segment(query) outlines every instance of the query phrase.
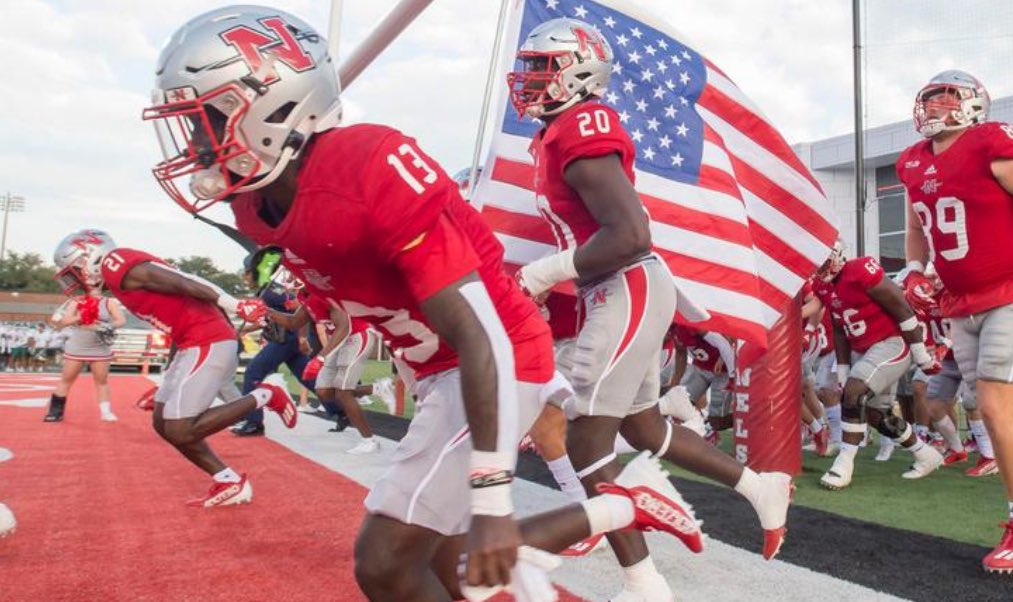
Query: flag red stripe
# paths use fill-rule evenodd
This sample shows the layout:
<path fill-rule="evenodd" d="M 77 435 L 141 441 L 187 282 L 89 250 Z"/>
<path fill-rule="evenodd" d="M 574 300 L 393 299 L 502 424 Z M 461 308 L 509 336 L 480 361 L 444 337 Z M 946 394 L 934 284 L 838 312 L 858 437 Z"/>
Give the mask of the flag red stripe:
<path fill-rule="evenodd" d="M 486 204 L 481 211 L 483 217 L 493 230 L 500 233 L 549 245 L 555 247 L 556 241 L 546 221 L 539 217 L 510 211 Z"/>
<path fill-rule="evenodd" d="M 812 207 L 780 187 L 746 162 L 733 155 L 730 155 L 734 171 L 740 185 L 765 201 L 775 209 L 786 216 L 828 246 L 832 246 L 837 236 L 837 230 Z"/>
<path fill-rule="evenodd" d="M 776 130 L 764 120 L 713 86 L 705 86 L 699 98 L 698 103 L 725 121 L 769 151 L 811 182 L 817 189 L 821 190 L 820 185 Z"/>
<path fill-rule="evenodd" d="M 747 226 L 734 220 L 675 204 L 662 199 L 641 193 L 640 197 L 650 215 L 652 220 L 683 229 L 704 233 L 708 236 L 748 247 L 752 247 L 752 239 Z"/>
<path fill-rule="evenodd" d="M 688 325 L 697 330 L 711 332 L 717 332 L 735 338 L 754 342 L 758 341 L 765 342 L 767 329 L 762 324 L 731 315 L 718 312 L 710 311 L 711 318 L 702 322 L 691 323 L 682 321 L 677 313 L 677 321 Z"/>
<path fill-rule="evenodd" d="M 754 245 L 783 266 L 801 278 L 808 278 L 818 266 L 812 261 L 800 253 L 787 242 L 768 230 L 757 222 L 750 220 L 750 229 Z"/>
<path fill-rule="evenodd" d="M 782 309 L 790 299 L 790 297 L 763 279 L 758 279 L 751 272 L 661 249 L 655 250 L 679 277 L 724 289 L 756 298 L 773 308 Z"/>
<path fill-rule="evenodd" d="M 535 173 L 534 168 L 531 164 L 523 163 L 501 157 L 497 157 L 494 164 L 491 177 L 495 180 L 533 191 L 535 190 L 534 181 L 534 177 Z"/>

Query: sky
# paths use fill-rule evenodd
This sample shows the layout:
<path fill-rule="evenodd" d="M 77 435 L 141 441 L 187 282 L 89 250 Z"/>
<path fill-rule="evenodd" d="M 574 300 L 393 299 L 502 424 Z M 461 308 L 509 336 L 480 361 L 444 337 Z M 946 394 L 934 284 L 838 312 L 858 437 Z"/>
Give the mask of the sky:
<path fill-rule="evenodd" d="M 240 247 L 176 207 L 151 176 L 151 167 L 161 158 L 153 131 L 139 116 L 150 99 L 155 62 L 162 45 L 176 28 L 201 12 L 233 3 L 214 0 L 176 0 L 167 4 L 131 0 L 4 0 L 0 25 L 0 51 L 5 67 L 0 87 L 0 195 L 9 192 L 26 198 L 26 212 L 9 215 L 7 249 L 36 252 L 50 260 L 53 248 L 68 232 L 85 227 L 105 228 L 120 245 L 140 248 L 162 256 L 207 255 L 222 269 L 237 270 L 244 254 Z M 671 22 L 695 48 L 728 74 L 793 144 L 853 132 L 851 0 L 630 0 Z M 471 165 L 499 5 L 496 0 L 436 0 L 343 94 L 346 123 L 373 122 L 397 127 L 411 136 L 450 173 Z M 1013 3 L 1008 0 L 865 0 L 862 4 L 867 124 L 871 126 L 910 119 L 913 95 L 938 70 L 961 67 L 982 79 L 994 98 L 1013 94 L 1013 78 L 1008 69 L 1013 53 Z M 393 0 L 343 0 L 339 58 L 347 56 L 397 3 Z M 297 14 L 327 35 L 331 3 L 325 0 L 277 0 L 272 6 Z M 227 208 L 212 208 L 207 215 L 232 223 Z"/>

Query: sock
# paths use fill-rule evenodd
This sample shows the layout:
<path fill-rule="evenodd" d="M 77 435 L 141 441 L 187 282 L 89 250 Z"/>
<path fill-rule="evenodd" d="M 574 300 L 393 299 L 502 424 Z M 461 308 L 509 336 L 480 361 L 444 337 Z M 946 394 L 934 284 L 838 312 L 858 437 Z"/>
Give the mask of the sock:
<path fill-rule="evenodd" d="M 111 405 L 109 401 L 101 401 L 99 404 L 100 411 L 102 414 L 106 414 L 111 413 Z"/>
<path fill-rule="evenodd" d="M 221 483 L 236 483 L 241 481 L 241 476 L 230 468 L 226 467 L 213 476 L 213 481 Z"/>
<path fill-rule="evenodd" d="M 633 523 L 635 515 L 634 505 L 632 500 L 624 496 L 611 494 L 603 494 L 587 500 L 580 502 L 585 512 L 590 528 L 591 534 L 595 535 L 629 527 Z"/>
<path fill-rule="evenodd" d="M 831 435 L 831 440 L 836 443 L 841 443 L 842 439 L 841 414 L 841 405 L 836 405 L 825 409 L 826 417 L 829 424 Z"/>
<path fill-rule="evenodd" d="M 689 399 L 688 394 L 685 388 L 677 385 L 666 392 L 666 394 L 659 399 L 659 411 L 666 416 L 671 416 L 682 422 L 688 422 L 699 418 L 699 412 Z"/>
<path fill-rule="evenodd" d="M 956 428 L 949 416 L 945 416 L 941 420 L 932 422 L 936 429 L 943 437 L 946 442 L 949 449 L 958 452 L 964 451 L 963 445 L 956 430 Z"/>
<path fill-rule="evenodd" d="M 250 393 L 254 398 L 258 409 L 262 408 L 269 403 L 272 396 L 272 391 L 268 389 L 259 387 L 252 390 Z"/>
<path fill-rule="evenodd" d="M 739 493 L 748 500 L 755 506 L 756 502 L 759 497 L 762 482 L 758 474 L 754 471 L 748 468 L 744 468 L 739 480 L 734 487 L 734 490 Z"/>
<path fill-rule="evenodd" d="M 915 441 L 911 446 L 907 448 L 913 454 L 918 452 L 925 448 L 926 444 L 921 438 L 916 436 Z"/>
<path fill-rule="evenodd" d="M 974 436 L 978 446 L 980 455 L 989 458 L 995 458 L 990 437 L 982 420 L 969 420 L 969 427 Z"/>
<path fill-rule="evenodd" d="M 818 434 L 819 432 L 823 430 L 823 426 L 819 419 L 814 417 L 812 421 L 808 425 L 810 432 L 814 435 Z"/>
<path fill-rule="evenodd" d="M 588 498 L 567 455 L 562 456 L 546 463 L 559 487 L 568 497 L 573 502 L 580 502 Z"/>
<path fill-rule="evenodd" d="M 58 396 L 54 394 L 53 394 L 50 399 L 51 403 L 56 402 L 60 404 L 65 404 L 68 397 L 64 396 Z"/>
<path fill-rule="evenodd" d="M 929 427 L 924 425 L 916 424 L 913 428 L 916 435 L 923 439 L 927 439 L 929 435 Z"/>
<path fill-rule="evenodd" d="M 648 556 L 636 564 L 627 567 L 623 567 L 625 589 L 641 592 L 646 588 L 650 589 L 654 589 L 660 578 L 667 585 L 657 570 L 651 557 Z"/>
<path fill-rule="evenodd" d="M 859 447 L 858 445 L 845 442 L 842 441 L 840 445 L 840 454 L 843 455 L 849 456 L 853 459 L 857 454 Z"/>
<path fill-rule="evenodd" d="M 1013 523 L 1013 500 L 1012 500 L 1008 502 L 1009 514 L 1010 518 L 1010 522 Z"/>

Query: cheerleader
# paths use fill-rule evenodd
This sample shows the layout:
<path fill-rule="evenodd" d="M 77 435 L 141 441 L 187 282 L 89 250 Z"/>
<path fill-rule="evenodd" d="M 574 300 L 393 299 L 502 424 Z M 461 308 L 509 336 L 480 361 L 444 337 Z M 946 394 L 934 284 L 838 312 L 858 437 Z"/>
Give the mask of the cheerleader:
<path fill-rule="evenodd" d="M 115 330 L 126 323 L 124 311 L 115 299 L 105 298 L 96 292 L 68 299 L 51 317 L 50 324 L 58 330 L 69 328 L 70 332 L 65 344 L 61 380 L 51 398 L 49 410 L 43 421 L 53 422 L 62 421 L 68 392 L 85 364 L 89 365 L 95 384 L 102 420 L 112 422 L 118 419 L 111 410 L 108 380 Z"/>

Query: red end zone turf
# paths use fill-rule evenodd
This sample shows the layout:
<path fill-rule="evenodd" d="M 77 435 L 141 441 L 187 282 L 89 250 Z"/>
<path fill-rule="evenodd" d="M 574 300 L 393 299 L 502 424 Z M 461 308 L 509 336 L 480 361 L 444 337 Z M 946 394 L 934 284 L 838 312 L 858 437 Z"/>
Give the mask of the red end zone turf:
<path fill-rule="evenodd" d="M 233 601 L 284 600 L 289 601 L 364 600 L 353 579 L 353 543 L 363 512 L 365 488 L 267 439 L 237 439 L 224 432 L 211 438 L 215 450 L 233 469 L 250 474 L 255 500 L 249 505 L 209 510 L 186 507 L 185 500 L 203 494 L 211 481 L 159 438 L 150 425 L 151 414 L 133 408 L 133 402 L 151 383 L 141 376 L 115 376 L 111 379 L 114 412 L 121 418 L 117 423 L 101 423 L 90 377 L 81 377 L 70 394 L 63 423 L 42 423 L 46 408 L 9 406 L 4 401 L 47 398 L 54 381 L 51 376 L 0 374 L 0 447 L 10 448 L 16 457 L 0 464 L 0 498 L 17 514 L 18 532 L 0 542 L 0 601 Z M 562 600 L 579 600 L 565 593 Z"/>

